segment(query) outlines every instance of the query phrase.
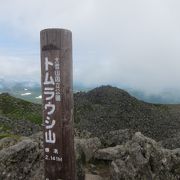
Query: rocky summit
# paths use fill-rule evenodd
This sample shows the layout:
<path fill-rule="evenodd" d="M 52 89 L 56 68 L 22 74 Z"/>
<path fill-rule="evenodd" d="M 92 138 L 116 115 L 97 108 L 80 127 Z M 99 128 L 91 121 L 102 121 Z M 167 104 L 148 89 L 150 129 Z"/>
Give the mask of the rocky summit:
<path fill-rule="evenodd" d="M 161 139 L 171 138 L 177 134 L 180 130 L 180 105 L 169 105 L 153 104 L 144 102 L 137 99 L 133 97 L 125 91 L 114 87 L 108 86 L 101 86 L 103 87 L 96 88 L 86 93 L 82 92 L 77 93 L 74 95 L 75 109 L 75 119 L 76 127 L 82 131 L 86 130 L 94 136 L 98 136 L 99 137 L 108 132 L 121 129 L 131 129 L 135 131 L 139 131 L 147 136 L 157 140 L 163 140 Z"/>
<path fill-rule="evenodd" d="M 77 180 L 84 180 L 82 179 L 91 180 L 155 180 L 180 180 L 180 149 L 169 150 L 164 148 L 157 142 L 150 138 L 146 137 L 138 131 L 131 138 L 122 144 L 111 147 L 104 147 L 99 138 L 92 138 L 84 139 L 77 137 L 75 138 L 76 166 Z M 42 132 L 29 137 L 13 138 L 4 138 L 0 140 L 0 180 L 10 180 L 14 179 L 19 180 L 44 180 L 43 171 L 43 159 Z"/>
<path fill-rule="evenodd" d="M 76 172 L 76 180 L 170 180 L 180 180 L 180 105 L 167 105 L 146 103 L 135 98 L 123 90 L 109 86 L 103 86 L 87 92 L 79 92 L 74 94 L 75 134 Z M 0 180 L 44 180 L 43 171 L 43 137 L 41 125 L 42 121 L 41 112 L 41 106 L 13 97 L 6 93 L 0 95 Z"/>

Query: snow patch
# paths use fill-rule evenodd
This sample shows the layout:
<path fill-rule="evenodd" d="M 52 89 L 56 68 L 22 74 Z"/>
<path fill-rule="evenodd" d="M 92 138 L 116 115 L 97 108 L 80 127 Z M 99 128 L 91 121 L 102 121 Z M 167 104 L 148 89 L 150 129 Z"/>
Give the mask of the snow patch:
<path fill-rule="evenodd" d="M 42 99 L 42 95 L 41 95 L 37 97 L 34 98 L 38 99 Z"/>
<path fill-rule="evenodd" d="M 27 96 L 33 94 L 29 92 L 21 94 L 21 96 Z"/>

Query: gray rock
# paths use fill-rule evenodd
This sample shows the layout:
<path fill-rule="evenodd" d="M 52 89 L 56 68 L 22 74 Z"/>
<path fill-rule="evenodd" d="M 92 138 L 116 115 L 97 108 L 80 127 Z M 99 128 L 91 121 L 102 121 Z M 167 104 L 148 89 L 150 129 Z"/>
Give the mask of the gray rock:
<path fill-rule="evenodd" d="M 132 135 L 133 136 L 135 132 L 133 130 L 129 129 L 121 129 L 119 130 L 111 131 L 108 133 L 107 133 L 101 137 L 101 141 L 102 141 L 104 145 L 109 147 L 110 146 L 114 146 L 123 144 L 132 139 Z"/>
<path fill-rule="evenodd" d="M 19 138 L 15 136 L 13 137 L 8 137 L 1 139 L 0 140 L 0 150 L 4 149 L 2 148 L 7 148 L 8 147 L 16 144 L 19 140 Z"/>
<path fill-rule="evenodd" d="M 135 133 L 131 140 L 124 144 L 106 148 L 100 149 L 102 146 L 100 140 L 97 138 L 83 139 L 75 138 L 76 164 L 77 180 L 84 180 L 87 169 L 85 171 L 85 166 L 92 159 L 101 160 L 97 162 L 107 162 L 107 161 L 111 162 L 111 179 L 114 180 L 173 180 L 180 180 L 180 149 L 168 150 L 170 149 L 164 149 L 160 144 L 155 141 L 151 139 L 146 137 L 140 133 Z M 0 150 L 0 179 L 3 180 L 43 180 L 43 155 L 42 136 L 42 132 L 27 138 L 23 137 L 16 142 L 9 140 L 5 139 L 0 141 L 8 145 L 4 148 Z M 88 178 L 93 180 L 97 179 L 98 180 L 107 178 L 103 176 L 102 171 L 96 175 L 90 174 L 86 175 L 86 179 Z M 98 165 L 96 164 L 97 168 L 94 166 L 91 167 L 97 169 L 98 169 Z"/>
<path fill-rule="evenodd" d="M 180 148 L 180 133 L 175 134 L 173 137 L 170 138 L 164 139 L 163 140 L 159 142 L 164 148 L 171 149 Z"/>
<path fill-rule="evenodd" d="M 111 166 L 111 168 L 112 180 L 168 180 L 179 180 L 180 178 L 180 153 L 178 149 L 173 151 L 171 150 L 163 149 L 158 143 L 151 139 L 144 136 L 140 133 L 136 133 L 132 139 L 132 140 L 128 142 L 124 145 L 124 150 L 122 147 L 123 152 L 122 157 L 120 152 L 120 156 L 117 159 L 112 161 Z"/>
<path fill-rule="evenodd" d="M 5 180 L 10 180 L 15 179 L 19 180 L 23 179 L 23 180 L 27 179 L 27 176 L 31 173 L 31 169 L 32 169 L 34 165 L 37 161 L 39 157 L 39 153 L 37 143 L 33 141 L 30 139 L 25 139 L 20 142 L 14 145 L 9 147 L 10 148 L 5 148 L 0 151 L 0 170 L 1 168 L 0 175 L 0 179 Z"/>
<path fill-rule="evenodd" d="M 123 156 L 123 153 L 125 153 L 124 151 L 124 147 L 122 145 L 118 145 L 114 147 L 103 148 L 105 149 L 100 149 L 95 153 L 94 157 L 99 160 L 106 160 L 111 161 L 118 158 Z"/>
<path fill-rule="evenodd" d="M 43 137 L 41 132 L 29 137 L 21 137 L 17 140 L 13 138 L 3 138 L 0 142 L 2 148 L 0 151 L 0 180 L 13 180 L 11 179 L 20 180 L 43 180 L 44 178 L 43 165 L 44 167 L 43 148 Z M 97 138 L 92 138 L 88 139 L 75 139 L 76 164 L 77 180 L 85 180 L 85 167 L 86 161 L 90 160 L 93 156 L 95 151 L 101 146 L 100 140 Z"/>
<path fill-rule="evenodd" d="M 80 146 L 83 153 L 84 153 L 84 157 L 86 162 L 90 161 L 93 157 L 95 152 L 102 146 L 100 141 L 99 138 L 95 137 L 96 138 L 82 139 L 76 138 L 75 140 L 75 144 L 79 145 Z"/>
<path fill-rule="evenodd" d="M 97 175 L 90 174 L 86 174 L 85 179 L 86 180 L 103 180 L 103 178 Z"/>
<path fill-rule="evenodd" d="M 84 168 L 85 164 L 85 156 L 84 152 L 83 152 L 81 147 L 80 144 L 76 143 L 75 144 L 75 148 L 76 164 L 76 175 L 77 175 L 76 179 L 79 180 L 84 180 L 85 178 L 85 172 Z M 76 140 L 75 142 L 77 142 Z"/>

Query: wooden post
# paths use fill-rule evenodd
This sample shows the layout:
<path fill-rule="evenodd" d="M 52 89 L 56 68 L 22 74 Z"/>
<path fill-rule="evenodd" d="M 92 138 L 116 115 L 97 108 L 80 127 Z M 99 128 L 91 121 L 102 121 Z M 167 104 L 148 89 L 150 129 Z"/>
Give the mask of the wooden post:
<path fill-rule="evenodd" d="M 41 31 L 40 35 L 41 47 L 41 77 L 42 89 L 43 109 L 44 141 L 45 174 L 45 180 L 75 180 L 75 159 L 74 148 L 73 125 L 73 95 L 72 72 L 72 35 L 71 31 L 63 29 L 46 29 Z"/>

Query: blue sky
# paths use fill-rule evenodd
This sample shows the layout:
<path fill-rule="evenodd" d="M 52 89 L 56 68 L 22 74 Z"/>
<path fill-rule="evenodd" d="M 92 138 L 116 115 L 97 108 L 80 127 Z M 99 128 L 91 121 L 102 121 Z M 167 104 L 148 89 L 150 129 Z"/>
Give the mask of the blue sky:
<path fill-rule="evenodd" d="M 7 0 L 0 3 L 0 77 L 7 79 L 40 81 L 40 66 L 39 33 L 43 28 L 53 27 L 66 28 L 71 30 L 73 34 L 73 53 L 74 75 L 74 82 L 82 84 L 86 86 L 95 86 L 105 84 L 110 84 L 118 86 L 129 87 L 151 93 L 158 93 L 166 89 L 175 89 L 180 90 L 180 13 L 180 0 L 174 0 L 111 0 L 33 0 L 29 1 L 19 0 Z"/>

